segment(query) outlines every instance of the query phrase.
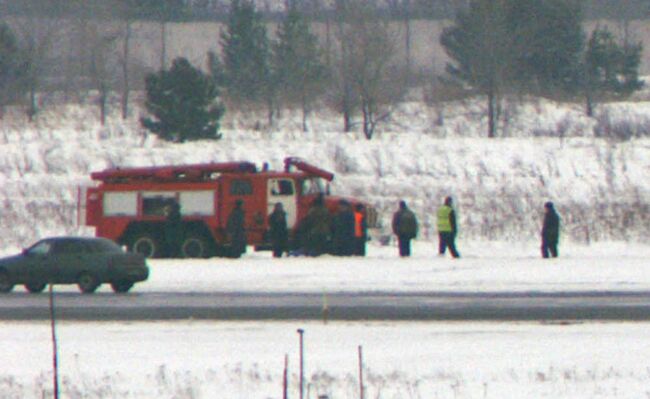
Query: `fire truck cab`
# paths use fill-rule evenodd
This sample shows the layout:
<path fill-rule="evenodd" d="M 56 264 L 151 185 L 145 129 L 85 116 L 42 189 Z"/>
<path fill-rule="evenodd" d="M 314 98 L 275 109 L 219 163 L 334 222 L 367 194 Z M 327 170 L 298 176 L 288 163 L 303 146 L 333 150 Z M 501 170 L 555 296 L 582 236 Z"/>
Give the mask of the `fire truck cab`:
<path fill-rule="evenodd" d="M 96 236 L 109 238 L 147 257 L 162 257 L 166 256 L 164 230 L 167 210 L 174 201 L 179 205 L 182 218 L 182 236 L 180 250 L 182 256 L 192 258 L 227 255 L 229 242 L 226 230 L 227 220 L 237 201 L 242 199 L 248 243 L 262 249 L 267 247 L 268 216 L 277 202 L 282 203 L 287 215 L 288 225 L 293 234 L 317 196 L 324 196 L 326 205 L 331 212 L 336 212 L 341 197 L 329 196 L 327 183 L 333 180 L 333 174 L 297 158 L 285 158 L 283 171 L 271 171 L 265 166 L 259 171 L 254 163 L 246 162 L 234 162 L 136 168 L 115 168 L 93 173 L 91 177 L 98 184 L 87 189 L 85 195 L 85 224 L 95 227 Z M 376 224 L 377 216 L 373 208 L 365 204 L 367 224 L 372 227 Z M 354 205 L 360 201 L 345 198 Z"/>

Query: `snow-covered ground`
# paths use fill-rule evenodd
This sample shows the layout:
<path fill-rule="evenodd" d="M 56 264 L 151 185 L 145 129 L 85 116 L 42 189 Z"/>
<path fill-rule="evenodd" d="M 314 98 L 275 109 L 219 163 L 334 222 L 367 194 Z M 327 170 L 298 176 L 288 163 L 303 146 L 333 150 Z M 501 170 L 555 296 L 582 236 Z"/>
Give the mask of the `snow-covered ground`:
<path fill-rule="evenodd" d="M 358 133 L 342 134 L 337 115 L 315 112 L 307 134 L 299 130 L 299 115 L 286 111 L 273 129 L 252 129 L 264 116 L 227 114 L 222 141 L 178 144 L 164 143 L 139 129 L 137 110 L 126 122 L 112 116 L 104 127 L 99 124 L 93 107 L 72 106 L 47 108 L 32 125 L 10 109 L 0 128 L 0 253 L 9 254 L 47 235 L 93 233 L 77 226 L 77 187 L 90 184 L 90 172 L 113 166 L 138 166 L 240 160 L 281 167 L 284 156 L 299 156 L 337 173 L 332 191 L 364 199 L 379 208 L 384 226 L 369 247 L 369 256 L 363 259 L 325 257 L 273 260 L 268 253 L 249 253 L 241 260 L 151 261 L 151 280 L 135 286 L 134 291 L 294 291 L 322 293 L 344 291 L 475 291 L 650 290 L 649 247 L 644 245 L 650 235 L 650 179 L 650 143 L 646 137 L 650 119 L 649 102 L 600 106 L 597 118 L 586 118 L 578 106 L 537 101 L 505 107 L 508 123 L 500 127 L 504 137 L 494 140 L 483 139 L 486 122 L 480 100 L 430 107 L 415 103 L 403 104 L 371 142 Z M 648 324 L 592 323 L 563 325 L 538 323 L 406 323 L 201 322 L 191 321 L 170 323 L 60 323 L 59 329 L 63 398 L 280 398 L 284 355 L 290 355 L 291 398 L 297 398 L 297 327 L 306 330 L 308 399 L 327 394 L 330 399 L 357 398 L 357 346 L 363 346 L 367 392 L 365 398 L 637 398 L 650 396 L 650 353 Z M 43 398 L 51 388 L 51 361 L 49 324 L 40 322 L 0 323 L 0 398 Z M 399 199 L 406 199 L 419 216 L 422 229 L 411 259 L 399 259 L 395 245 L 381 246 L 377 237 L 389 235 L 387 225 Z M 458 242 L 462 260 L 437 257 L 432 213 L 446 194 L 455 196 L 461 229 Z M 564 225 L 559 259 L 540 260 L 538 237 L 545 200 L 555 201 Z M 599 137 L 610 131 L 636 137 L 625 142 Z"/>
<path fill-rule="evenodd" d="M 286 292 L 323 294 L 348 292 L 493 292 L 620 291 L 650 290 L 650 246 L 618 242 L 587 245 L 560 243 L 560 257 L 555 259 L 541 259 L 539 243 L 519 244 L 492 242 L 465 242 L 461 240 L 456 244 L 463 258 L 453 260 L 448 253 L 444 258 L 437 255 L 437 244 L 417 240 L 413 245 L 411 258 L 399 258 L 396 243 L 392 242 L 388 246 L 369 244 L 367 257 L 338 257 L 334 256 L 273 258 L 269 251 L 257 252 L 250 250 L 240 259 L 213 258 L 207 259 L 149 259 L 150 275 L 148 280 L 135 285 L 133 292 Z M 77 286 L 57 286 L 57 291 L 78 292 Z M 112 292 L 109 284 L 99 287 L 99 292 Z M 18 286 L 15 292 L 23 292 L 22 287 Z M 19 252 L 7 251 L 7 255 Z"/>
<path fill-rule="evenodd" d="M 298 399 L 299 353 L 298 327 L 304 329 L 305 398 L 316 399 L 324 395 L 332 399 L 359 399 L 358 346 L 362 347 L 366 398 L 404 399 L 419 398 L 488 398 L 501 399 L 546 398 L 586 399 L 601 398 L 644 398 L 650 395 L 650 323 L 582 323 L 574 324 L 536 323 L 406 323 L 360 322 L 347 323 L 287 322 L 209 322 L 189 320 L 175 323 L 62 323 L 58 324 L 59 358 L 62 398 L 165 398 L 186 399 L 195 398 L 254 399 L 281 398 L 285 354 L 289 359 L 289 397 Z M 52 355 L 48 322 L 0 323 L 0 356 L 4 359 L 0 379 L 0 397 L 5 398 L 35 398 L 52 397 Z"/>
<path fill-rule="evenodd" d="M 59 323 L 58 331 L 63 398 L 229 398 L 253 399 L 282 398 L 282 380 L 285 354 L 289 358 L 290 378 L 289 397 L 298 398 L 299 352 L 298 327 L 305 330 L 306 399 L 315 399 L 326 394 L 329 399 L 358 398 L 358 347 L 362 345 L 366 398 L 408 399 L 413 398 L 638 398 L 650 396 L 650 323 L 592 323 L 332 322 L 244 322 L 187 320 L 175 322 L 151 322 Z M 540 260 L 537 246 L 460 241 L 461 259 L 439 258 L 430 242 L 415 242 L 411 259 L 398 258 L 396 246 L 369 245 L 368 257 L 362 259 L 333 257 L 273 259 L 269 253 L 247 253 L 242 259 L 172 260 L 151 260 L 151 279 L 134 287 L 134 293 L 170 291 L 195 292 L 220 291 L 312 292 L 391 291 L 477 291 L 650 290 L 649 247 L 619 243 L 589 245 L 562 244 L 560 259 Z M 0 398 L 39 398 L 52 387 L 49 322 L 4 322 L 0 324 L 0 359 L 13 359 L 0 368 Z M 54 290 L 76 292 L 76 287 L 58 287 Z"/>
<path fill-rule="evenodd" d="M 299 292 L 323 293 L 365 291 L 397 291 L 402 292 L 459 291 L 478 292 L 511 291 L 614 290 L 650 290 L 650 247 L 620 243 L 585 246 L 581 245 L 561 246 L 561 259 L 541 259 L 537 245 L 526 246 L 492 243 L 465 243 L 461 241 L 458 246 L 463 258 L 438 257 L 434 244 L 420 241 L 414 245 L 412 258 L 404 259 L 398 257 L 396 245 L 388 247 L 370 246 L 368 257 L 362 259 L 325 256 L 320 258 L 292 258 L 274 259 L 267 253 L 253 253 L 239 260 L 212 259 L 180 264 L 174 260 L 151 261 L 151 281 L 135 287 L 139 291 L 157 291 L 164 289 L 179 291 L 234 291 Z"/>
<path fill-rule="evenodd" d="M 134 292 L 287 292 L 324 294 L 342 292 L 385 292 L 389 291 L 406 292 L 462 291 L 473 292 L 535 291 L 541 292 L 607 290 L 619 291 L 650 290 L 650 246 L 621 243 L 604 243 L 587 246 L 579 244 L 560 244 L 560 259 L 541 259 L 538 243 L 523 245 L 489 242 L 461 242 L 457 244 L 463 258 L 438 257 L 436 244 L 428 242 L 414 242 L 413 257 L 400 259 L 395 242 L 388 246 L 368 245 L 368 256 L 364 258 L 323 256 L 317 258 L 297 257 L 274 259 L 269 252 L 249 252 L 240 259 L 215 258 L 196 260 L 149 260 L 150 276 L 148 280 L 135 286 Z M 77 292 L 77 286 L 60 286 L 56 290 Z M 110 286 L 101 286 L 99 292 L 111 292 Z"/>

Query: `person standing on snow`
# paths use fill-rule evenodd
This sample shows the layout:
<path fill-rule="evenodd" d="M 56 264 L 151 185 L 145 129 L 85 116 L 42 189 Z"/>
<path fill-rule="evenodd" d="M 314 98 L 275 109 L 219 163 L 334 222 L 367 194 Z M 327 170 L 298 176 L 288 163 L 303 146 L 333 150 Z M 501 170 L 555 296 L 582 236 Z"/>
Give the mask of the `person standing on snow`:
<path fill-rule="evenodd" d="M 399 209 L 394 213 L 392 221 L 392 229 L 394 234 L 398 237 L 399 249 L 399 253 L 401 257 L 407 257 L 411 255 L 410 241 L 417 236 L 418 226 L 417 219 L 414 213 L 407 207 L 406 202 L 402 200 L 399 204 Z"/>
<path fill-rule="evenodd" d="M 231 249 L 230 256 L 237 258 L 241 257 L 242 254 L 246 252 L 247 239 L 245 229 L 245 213 L 243 209 L 243 202 L 241 199 L 237 199 L 233 210 L 227 220 L 226 229 L 230 239 Z"/>
<path fill-rule="evenodd" d="M 552 202 L 546 202 L 544 206 L 545 208 L 545 213 L 542 230 L 541 232 L 542 240 L 541 250 L 543 258 L 549 258 L 549 252 L 552 257 L 558 257 L 558 247 L 560 224 L 560 218 L 556 211 Z"/>
<path fill-rule="evenodd" d="M 306 254 L 309 256 L 318 256 L 327 253 L 331 237 L 331 217 L 328 209 L 326 208 L 323 195 L 320 195 L 314 199 L 311 207 L 306 216 L 303 222 L 304 235 L 306 233 Z"/>
<path fill-rule="evenodd" d="M 340 256 L 350 256 L 354 254 L 355 236 L 355 218 L 350 203 L 346 200 L 343 199 L 339 201 L 339 211 L 333 216 L 332 230 L 333 254 Z"/>
<path fill-rule="evenodd" d="M 165 251 L 167 256 L 171 258 L 176 258 L 182 256 L 182 252 L 181 243 L 183 235 L 182 226 L 182 218 L 180 210 L 180 206 L 176 200 L 171 200 L 169 204 L 165 209 L 166 217 L 164 227 L 164 236 L 166 247 Z"/>
<path fill-rule="evenodd" d="M 278 258 L 282 256 L 282 253 L 288 251 L 288 230 L 286 212 L 284 211 L 282 203 L 279 202 L 275 204 L 273 212 L 270 214 L 268 219 L 269 223 L 269 236 L 273 249 L 273 257 Z"/>
<path fill-rule="evenodd" d="M 457 258 L 460 257 L 455 245 L 455 239 L 457 232 L 457 225 L 455 212 L 452 206 L 452 197 L 446 197 L 443 205 L 438 208 L 437 213 L 437 225 L 439 236 L 439 255 L 444 255 L 448 247 L 453 258 Z"/>

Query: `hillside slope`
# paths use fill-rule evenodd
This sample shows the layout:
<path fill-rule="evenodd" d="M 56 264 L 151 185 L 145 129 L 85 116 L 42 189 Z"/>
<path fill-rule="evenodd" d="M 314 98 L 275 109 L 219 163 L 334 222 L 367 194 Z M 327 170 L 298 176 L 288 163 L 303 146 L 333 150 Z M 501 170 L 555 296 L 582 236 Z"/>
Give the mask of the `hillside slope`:
<path fill-rule="evenodd" d="M 445 105 L 435 110 L 418 103 L 404 104 L 370 142 L 357 133 L 341 133 L 339 117 L 326 112 L 315 114 L 311 121 L 311 132 L 303 133 L 300 129 L 299 115 L 286 111 L 273 129 L 256 130 L 252 128 L 265 118 L 250 114 L 239 115 L 231 111 L 224 123 L 224 137 L 221 141 L 172 144 L 163 142 L 139 128 L 137 110 L 129 120 L 123 121 L 115 114 L 104 127 L 98 121 L 96 108 L 89 106 L 53 106 L 41 113 L 36 122 L 29 124 L 18 110 L 10 110 L 5 116 L 0 132 L 0 182 L 1 226 L 0 249 L 22 247 L 43 236 L 70 233 L 93 234 L 77 226 L 77 188 L 91 183 L 90 172 L 113 166 L 142 166 L 217 161 L 246 160 L 280 169 L 285 156 L 300 156 L 336 173 L 331 191 L 365 198 L 379 209 L 385 229 L 377 234 L 389 234 L 388 224 L 399 199 L 406 199 L 422 221 L 421 239 L 433 239 L 435 234 L 433 213 L 445 195 L 455 196 L 460 219 L 461 239 L 518 240 L 537 240 L 544 200 L 554 200 L 564 221 L 564 235 L 573 241 L 586 242 L 597 240 L 644 240 L 650 237 L 650 181 L 650 139 L 639 137 L 623 141 L 598 137 L 602 135 L 645 136 L 650 126 L 650 102 L 602 105 L 597 118 L 586 118 L 578 107 L 538 101 L 507 108 L 507 123 L 500 128 L 504 137 L 490 140 L 483 137 L 486 123 L 481 102 L 470 101 Z"/>

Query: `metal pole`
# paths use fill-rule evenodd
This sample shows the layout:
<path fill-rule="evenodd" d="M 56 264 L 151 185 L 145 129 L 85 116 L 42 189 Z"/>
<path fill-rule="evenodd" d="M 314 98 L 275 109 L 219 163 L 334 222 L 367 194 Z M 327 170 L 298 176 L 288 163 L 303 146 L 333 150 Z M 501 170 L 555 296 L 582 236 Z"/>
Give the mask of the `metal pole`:
<path fill-rule="evenodd" d="M 285 354 L 284 372 L 283 375 L 283 399 L 288 399 L 288 355 Z"/>
<path fill-rule="evenodd" d="M 363 369 L 363 361 L 362 346 L 358 346 L 359 369 L 359 374 L 360 394 L 360 399 L 364 399 L 364 390 Z"/>
<path fill-rule="evenodd" d="M 53 284 L 49 284 L 49 306 L 50 310 L 51 330 L 51 335 L 53 347 L 53 369 L 54 399 L 58 399 L 59 397 L 58 365 L 58 349 L 56 333 L 54 300 L 53 289 Z"/>
<path fill-rule="evenodd" d="M 300 370 L 299 395 L 299 399 L 303 399 L 304 385 L 304 349 L 303 342 L 304 330 L 302 329 L 298 329 L 297 331 L 299 335 L 300 351 Z"/>

